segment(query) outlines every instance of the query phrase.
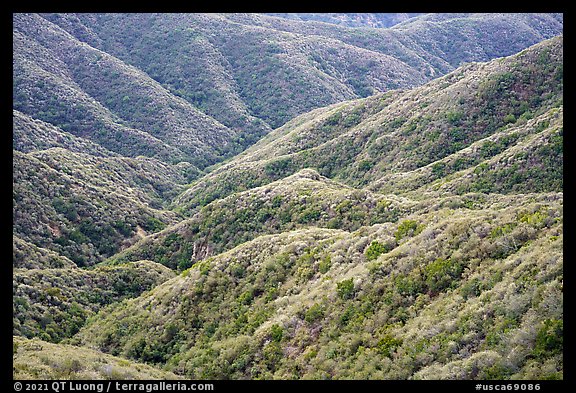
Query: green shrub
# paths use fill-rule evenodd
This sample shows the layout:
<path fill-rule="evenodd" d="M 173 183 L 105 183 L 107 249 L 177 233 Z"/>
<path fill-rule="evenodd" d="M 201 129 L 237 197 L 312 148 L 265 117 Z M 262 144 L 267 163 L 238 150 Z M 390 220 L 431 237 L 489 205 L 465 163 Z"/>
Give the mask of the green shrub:
<path fill-rule="evenodd" d="M 483 289 L 483 284 L 477 277 L 472 279 L 468 279 L 460 288 L 462 296 L 466 300 L 470 298 L 476 297 L 480 295 Z"/>
<path fill-rule="evenodd" d="M 448 111 L 450 112 L 446 112 L 446 118 L 449 123 L 454 125 L 458 123 L 459 123 L 463 116 L 462 112 L 456 111 Z"/>
<path fill-rule="evenodd" d="M 305 321 L 309 323 L 312 323 L 323 318 L 325 313 L 325 311 L 323 305 L 316 303 L 307 310 L 304 316 Z"/>
<path fill-rule="evenodd" d="M 516 118 L 514 114 L 510 113 L 511 114 L 506 115 L 503 120 L 505 124 L 506 123 L 514 123 L 516 122 Z"/>
<path fill-rule="evenodd" d="M 165 224 L 161 221 L 155 217 L 151 216 L 150 216 L 148 217 L 147 217 L 142 226 L 146 231 L 151 232 L 156 232 L 160 231 L 166 227 L 166 224 Z"/>
<path fill-rule="evenodd" d="M 533 354 L 538 358 L 546 358 L 563 352 L 563 320 L 557 319 L 546 319 L 544 322 L 542 327 L 538 330 Z"/>
<path fill-rule="evenodd" d="M 238 302 L 241 304 L 246 305 L 251 304 L 254 298 L 254 294 L 252 290 L 248 290 L 244 292 L 238 297 Z"/>
<path fill-rule="evenodd" d="M 298 222 L 304 224 L 305 224 L 318 220 L 321 214 L 321 212 L 320 211 L 315 209 L 311 207 L 306 209 L 302 212 L 298 218 Z"/>
<path fill-rule="evenodd" d="M 276 370 L 284 355 L 281 347 L 279 343 L 274 340 L 266 345 L 263 349 L 263 357 L 266 365 L 268 369 L 272 371 Z"/>
<path fill-rule="evenodd" d="M 354 285 L 353 278 L 351 278 L 337 283 L 337 292 L 339 297 L 344 300 L 351 299 L 354 295 L 355 288 Z"/>
<path fill-rule="evenodd" d="M 423 227 L 422 225 L 418 225 L 417 221 L 411 220 L 405 220 L 400 223 L 394 235 L 397 241 L 399 241 L 403 238 L 407 236 L 417 235 L 422 231 Z"/>
<path fill-rule="evenodd" d="M 342 117 L 342 113 L 340 112 L 336 112 L 328 117 L 325 122 L 326 125 L 331 126 L 335 126 L 341 121 Z"/>
<path fill-rule="evenodd" d="M 359 114 L 357 113 L 352 113 L 348 115 L 347 115 L 342 122 L 342 125 L 347 128 L 352 127 L 356 125 L 360 122 L 361 118 Z"/>
<path fill-rule="evenodd" d="M 378 351 L 385 356 L 390 357 L 397 348 L 402 345 L 403 341 L 389 334 L 387 334 L 379 340 L 377 346 Z"/>
<path fill-rule="evenodd" d="M 282 340 L 283 336 L 283 328 L 277 324 L 273 324 L 271 328 L 271 332 L 270 334 L 273 341 L 279 342 Z"/>
<path fill-rule="evenodd" d="M 320 273 L 324 274 L 328 272 L 331 266 L 331 258 L 329 254 L 328 254 L 320 261 L 319 265 L 319 269 Z"/>
<path fill-rule="evenodd" d="M 373 168 L 375 164 L 376 163 L 372 160 L 362 160 L 358 165 L 358 167 L 360 171 L 366 172 Z"/>
<path fill-rule="evenodd" d="M 398 276 L 394 281 L 394 286 L 399 294 L 405 296 L 407 295 L 414 296 L 422 292 L 423 288 L 423 284 L 421 279 L 418 277 L 411 276 Z"/>
<path fill-rule="evenodd" d="M 386 253 L 390 251 L 388 247 L 384 244 L 380 243 L 377 241 L 372 241 L 372 243 L 368 247 L 365 252 L 366 258 L 369 260 L 374 260 L 378 258 L 381 254 Z"/>
<path fill-rule="evenodd" d="M 484 379 L 489 380 L 504 380 L 509 379 L 511 373 L 510 369 L 500 364 L 495 364 L 491 366 L 484 369 Z"/>
<path fill-rule="evenodd" d="M 281 206 L 283 199 L 281 195 L 275 195 L 271 200 L 271 204 L 273 208 L 277 208 Z"/>
<path fill-rule="evenodd" d="M 432 174 L 437 178 L 444 176 L 445 172 L 444 173 L 446 165 L 446 164 L 442 162 L 438 162 L 432 165 Z"/>
<path fill-rule="evenodd" d="M 454 280 L 459 278 L 463 271 L 463 267 L 460 263 L 454 262 L 449 259 L 445 260 L 445 259 L 440 258 L 425 267 L 424 271 L 425 275 L 425 282 L 429 290 L 433 292 L 438 292 L 450 286 Z"/>
<path fill-rule="evenodd" d="M 501 226 L 497 226 L 492 229 L 489 236 L 492 239 L 494 239 L 508 234 L 512 232 L 512 230 L 518 225 L 515 223 L 508 223 Z"/>

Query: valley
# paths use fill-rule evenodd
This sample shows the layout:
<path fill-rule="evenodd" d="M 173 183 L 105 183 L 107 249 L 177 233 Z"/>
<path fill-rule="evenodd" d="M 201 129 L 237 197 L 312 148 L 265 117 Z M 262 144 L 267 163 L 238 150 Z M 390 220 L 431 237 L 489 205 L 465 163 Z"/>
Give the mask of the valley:
<path fill-rule="evenodd" d="M 563 14 L 13 14 L 13 379 L 217 379 L 526 380 L 563 379 Z"/>

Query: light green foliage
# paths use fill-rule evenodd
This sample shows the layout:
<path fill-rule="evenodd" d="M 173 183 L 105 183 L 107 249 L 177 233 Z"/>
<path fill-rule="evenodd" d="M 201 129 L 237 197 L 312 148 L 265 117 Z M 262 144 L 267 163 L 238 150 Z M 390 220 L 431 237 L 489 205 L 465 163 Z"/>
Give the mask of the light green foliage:
<path fill-rule="evenodd" d="M 59 344 L 52 344 L 36 339 L 30 340 L 14 336 L 13 373 L 15 379 L 24 380 L 63 380 L 67 379 L 96 380 L 104 379 L 113 380 L 156 379 L 177 380 L 182 378 L 172 373 L 154 368 L 147 365 L 133 362 L 89 349 Z"/>
<path fill-rule="evenodd" d="M 387 357 L 391 357 L 394 350 L 398 347 L 402 345 L 402 340 L 395 337 L 391 335 L 387 334 L 378 341 L 377 346 L 378 351 Z"/>
<path fill-rule="evenodd" d="M 351 278 L 337 283 L 337 292 L 339 297 L 344 300 L 350 299 L 354 296 L 355 288 L 353 278 Z"/>
<path fill-rule="evenodd" d="M 404 238 L 408 236 L 413 236 L 417 235 L 422 231 L 424 227 L 420 225 L 414 220 L 403 220 L 399 225 L 394 235 L 397 241 L 399 241 Z"/>
<path fill-rule="evenodd" d="M 389 251 L 390 251 L 387 246 L 377 241 L 372 241 L 372 242 L 368 247 L 365 252 L 366 257 L 368 260 L 372 260 L 377 259 L 380 255 Z"/>
<path fill-rule="evenodd" d="M 516 223 L 508 223 L 501 226 L 497 226 L 492 229 L 490 233 L 490 237 L 492 238 L 496 238 L 507 235 L 507 234 L 511 233 L 516 226 Z"/>
<path fill-rule="evenodd" d="M 329 271 L 332 264 L 331 262 L 331 258 L 329 254 L 326 255 L 326 256 L 322 258 L 318 266 L 319 272 L 323 274 L 327 273 Z"/>
<path fill-rule="evenodd" d="M 323 318 L 324 318 L 325 313 L 325 309 L 323 305 L 318 303 L 316 303 L 307 310 L 306 311 L 304 315 L 304 320 L 309 323 L 313 323 Z"/>

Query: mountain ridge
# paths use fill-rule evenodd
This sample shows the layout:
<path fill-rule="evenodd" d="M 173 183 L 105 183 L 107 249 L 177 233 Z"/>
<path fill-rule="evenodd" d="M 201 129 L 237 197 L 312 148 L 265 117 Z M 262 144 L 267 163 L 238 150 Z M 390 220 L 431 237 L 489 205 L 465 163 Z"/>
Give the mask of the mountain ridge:
<path fill-rule="evenodd" d="M 563 55 L 562 14 L 434 14 L 413 16 L 391 27 L 348 27 L 356 16 L 339 17 L 343 25 L 254 14 L 15 14 L 13 24 L 13 373 L 15 378 L 173 379 L 427 379 L 528 380 L 563 379 Z"/>
<path fill-rule="evenodd" d="M 306 114 L 263 138 L 256 146 L 224 164 L 196 182 L 175 200 L 175 205 L 194 210 L 200 204 L 234 191 L 235 184 L 259 185 L 289 174 L 301 167 L 315 167 L 321 174 L 354 186 L 367 185 L 368 181 L 358 182 L 361 167 L 367 167 L 370 181 L 376 180 L 375 176 L 415 169 L 434 162 L 492 133 L 523 116 L 525 120 L 540 111 L 561 105 L 562 95 L 562 40 L 561 36 L 537 45 L 517 55 L 486 63 L 466 65 L 454 72 L 420 87 L 406 91 L 394 91 L 325 108 L 324 114 L 302 125 L 297 122 L 310 118 Z M 312 141 L 319 142 L 307 149 L 298 150 L 285 156 L 286 147 L 294 144 L 289 133 L 305 134 L 314 135 Z M 533 63 L 541 58 L 550 66 L 545 77 L 549 82 L 538 81 L 534 84 L 523 82 L 532 72 L 533 78 L 543 78 L 534 68 Z M 407 159 L 412 153 L 409 146 L 424 151 L 430 158 L 423 156 L 417 161 L 413 158 Z M 534 88 L 539 89 L 538 97 L 526 101 L 521 95 Z M 342 164 L 335 164 L 331 158 L 336 150 L 341 153 Z M 325 141 L 315 135 L 327 133 Z M 510 84 L 516 85 L 515 89 L 508 90 Z M 451 97 L 460 95 L 458 102 Z M 425 130 L 430 137 L 421 136 Z M 433 143 L 440 138 L 442 144 Z M 294 131 L 288 128 L 293 123 Z M 429 98 L 423 102 L 421 96 Z M 337 171 L 344 172 L 335 177 Z M 503 103 L 497 108 L 496 102 Z"/>

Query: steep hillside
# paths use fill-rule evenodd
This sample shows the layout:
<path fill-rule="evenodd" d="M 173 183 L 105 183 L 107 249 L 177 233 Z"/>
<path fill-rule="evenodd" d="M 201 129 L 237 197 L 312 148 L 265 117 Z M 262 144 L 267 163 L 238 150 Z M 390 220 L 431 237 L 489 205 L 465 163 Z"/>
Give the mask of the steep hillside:
<path fill-rule="evenodd" d="M 92 265 L 115 253 L 148 232 L 158 231 L 167 224 L 177 222 L 178 214 L 162 209 L 162 198 L 175 194 L 184 180 L 174 167 L 162 166 L 160 162 L 144 158 L 98 157 L 82 153 L 74 153 L 60 147 L 26 153 L 14 151 L 13 160 L 13 234 L 25 241 L 39 247 L 46 248 L 72 260 L 79 265 Z"/>
<path fill-rule="evenodd" d="M 96 142 L 109 150 L 131 157 L 142 155 L 159 158 L 167 162 L 188 161 L 202 167 L 222 159 L 226 149 L 230 150 L 230 145 L 235 133 L 218 122 L 202 113 L 186 101 L 173 95 L 143 72 L 122 62 L 114 57 L 79 41 L 56 25 L 37 15 L 15 14 L 13 34 L 14 64 L 14 109 L 57 126 L 70 133 Z"/>
<path fill-rule="evenodd" d="M 493 58 L 511 55 L 547 38 L 562 34 L 563 28 L 563 14 L 495 13 L 456 14 L 448 13 L 428 13 L 393 26 L 391 30 L 403 35 L 409 40 L 414 40 L 426 51 L 434 51 L 443 55 L 439 56 L 454 67 L 461 65 L 463 62 L 482 61 Z M 493 34 L 485 34 L 489 30 Z"/>
<path fill-rule="evenodd" d="M 387 187 L 387 179 L 397 179 L 428 166 L 436 179 L 457 171 L 489 164 L 485 162 L 516 143 L 540 133 L 560 132 L 558 122 L 551 130 L 545 123 L 555 116 L 552 109 L 563 107 L 563 41 L 561 36 L 533 46 L 517 55 L 484 63 L 474 63 L 462 67 L 421 87 L 405 91 L 398 90 L 330 106 L 298 117 L 268 135 L 248 150 L 194 183 L 191 188 L 176 199 L 176 205 L 185 211 L 194 212 L 198 207 L 246 187 L 260 186 L 293 173 L 302 168 L 314 168 L 322 175 L 356 187 L 373 185 L 388 193 L 402 194 L 410 189 L 402 188 L 398 181 L 393 182 L 394 187 Z M 562 172 L 554 168 L 542 175 L 547 179 L 541 186 L 542 191 L 560 191 Z M 542 165 L 555 165 L 562 160 L 561 139 L 542 139 L 556 156 L 548 156 L 552 161 Z M 464 157 L 454 161 L 451 166 L 445 165 L 446 158 L 474 145 L 481 152 L 474 157 Z M 522 186 L 521 175 L 514 180 L 517 190 L 529 191 L 529 182 Z M 499 190 L 505 192 L 513 187 L 511 183 Z"/>
<path fill-rule="evenodd" d="M 542 115 L 530 120 L 523 124 L 506 128 L 504 132 L 496 134 L 470 146 L 469 150 L 456 153 L 423 168 L 416 179 L 409 173 L 399 174 L 402 181 L 414 182 L 412 187 L 417 184 L 426 184 L 411 194 L 415 195 L 427 191 L 436 191 L 462 194 L 467 192 L 500 193 L 546 192 L 550 190 L 559 191 L 563 190 L 563 107 L 551 109 Z M 481 164 L 443 176 L 457 169 L 458 165 L 463 159 L 472 164 L 480 161 Z M 382 190 L 395 188 L 388 179 L 385 188 L 377 185 L 374 187 Z M 439 177 L 438 181 L 432 181 Z M 427 178 L 422 175 L 427 174 Z"/>
<path fill-rule="evenodd" d="M 80 265 L 91 265 L 127 246 L 147 233 L 158 231 L 167 224 L 176 222 L 178 215 L 163 209 L 167 202 L 183 190 L 186 183 L 199 172 L 191 164 L 183 162 L 173 166 L 156 159 L 141 156 L 134 158 L 121 156 L 85 138 L 73 135 L 57 127 L 14 110 L 13 115 L 13 194 L 14 236 L 34 247 L 55 251 L 65 258 L 70 258 Z M 14 264 L 35 264 L 25 258 L 27 254 L 21 252 L 15 255 Z"/>
<path fill-rule="evenodd" d="M 340 230 L 311 228 L 260 237 L 198 264 L 141 297 L 117 304 L 95 318 L 73 339 L 83 345 L 95 346 L 105 352 L 155 364 L 167 364 L 170 370 L 191 378 L 372 378 L 395 379 L 426 378 L 562 378 L 562 194 L 497 196 L 481 202 L 482 208 L 434 200 L 397 223 L 376 224 L 351 233 Z"/>
<path fill-rule="evenodd" d="M 71 337 L 83 326 L 87 319 L 104 306 L 128 298 L 136 297 L 157 285 L 166 281 L 176 275 L 170 270 L 152 261 L 140 261 L 112 267 L 98 267 L 92 270 L 86 270 L 67 265 L 62 268 L 38 268 L 14 269 L 13 276 L 13 333 L 30 338 L 37 337 L 47 341 L 59 342 L 63 339 Z"/>
<path fill-rule="evenodd" d="M 139 364 L 84 348 L 79 348 L 67 345 L 46 343 L 38 339 L 29 340 L 21 337 L 13 336 L 13 379 L 18 380 L 97 380 L 101 379 L 118 380 L 149 380 L 153 379 L 168 380 L 182 379 L 172 373 L 163 371 L 143 364 Z"/>
<path fill-rule="evenodd" d="M 280 17 L 293 20 L 310 21 L 314 21 L 346 26 L 351 27 L 368 27 L 381 28 L 390 27 L 422 14 L 418 13 L 269 13 L 268 15 Z"/>
<path fill-rule="evenodd" d="M 229 14 L 229 18 L 244 24 L 260 26 L 288 32 L 334 38 L 349 45 L 392 56 L 402 61 L 429 79 L 442 75 L 467 62 L 476 61 L 485 61 L 498 57 L 511 55 L 529 46 L 562 33 L 563 14 L 516 14 L 490 13 L 486 14 L 425 14 L 408 20 L 389 29 L 350 28 L 309 21 L 304 24 L 281 18 L 273 18 L 255 14 Z"/>
<path fill-rule="evenodd" d="M 13 235 L 13 267 L 21 269 L 63 268 L 74 268 L 78 266 L 68 258 L 61 255 L 51 250 L 37 246 L 33 244 L 20 239 L 17 235 Z"/>
<path fill-rule="evenodd" d="M 21 379 L 499 379 L 563 379 L 563 14 L 426 14 L 413 16 L 366 14 L 303 15 L 229 14 L 82 14 L 13 14 L 13 377 Z"/>
<path fill-rule="evenodd" d="M 141 69 L 166 86 L 174 94 L 182 97 L 212 116 L 233 127 L 244 128 L 247 121 L 253 123 L 248 114 L 261 119 L 274 129 L 290 118 L 314 108 L 356 97 L 359 89 L 364 89 L 367 95 L 372 88 L 386 89 L 425 82 L 425 78 L 392 56 L 349 45 L 334 38 L 282 32 L 249 24 L 241 24 L 229 19 L 234 16 L 211 14 L 108 14 L 88 19 L 80 15 L 76 16 L 102 40 L 100 48 Z M 160 42 L 165 44 L 161 47 L 150 47 Z M 178 61 L 172 61 L 177 50 Z M 145 35 L 141 30 L 147 27 Z M 52 18 L 57 24 L 58 18 Z"/>
<path fill-rule="evenodd" d="M 154 260 L 174 269 L 185 270 L 198 261 L 230 249 L 240 244 L 253 239 L 259 235 L 277 233 L 312 226 L 350 230 L 355 230 L 362 226 L 372 225 L 378 223 L 397 221 L 399 217 L 405 215 L 415 203 L 411 201 L 391 195 L 387 196 L 349 187 L 321 176 L 313 170 L 305 169 L 295 174 L 264 186 L 233 194 L 223 199 L 217 200 L 204 207 L 191 218 L 174 225 L 167 227 L 164 231 L 147 236 L 131 247 L 108 259 L 106 263 L 115 263 L 145 259 Z"/>
<path fill-rule="evenodd" d="M 190 219 L 144 239 L 108 262 L 147 258 L 188 269 L 142 296 L 114 304 L 90 320 L 71 340 L 77 345 L 94 347 L 111 354 L 166 367 L 189 378 L 244 379 L 563 379 L 563 320 L 562 69 L 562 37 L 541 43 L 515 56 L 481 64 L 471 64 L 422 87 L 333 105 L 298 117 L 202 179 L 182 196 L 193 195 Z M 345 186 L 310 169 L 299 169 L 310 165 L 348 184 L 380 190 L 390 187 L 411 199 Z"/>
<path fill-rule="evenodd" d="M 245 142 L 253 142 L 267 130 L 262 121 L 274 129 L 295 116 L 321 106 L 396 88 L 412 87 L 450 71 L 464 62 L 486 60 L 515 53 L 542 40 L 562 33 L 563 14 L 493 14 L 447 15 L 438 20 L 425 19 L 422 23 L 401 24 L 391 29 L 361 29 L 314 22 L 305 22 L 256 14 L 47 14 L 42 16 L 61 27 L 80 40 L 142 70 L 173 94 L 182 98 L 233 130 L 246 130 Z"/>
<path fill-rule="evenodd" d="M 35 119 L 17 110 L 13 110 L 13 120 L 12 133 L 13 149 L 21 152 L 28 153 L 33 151 L 59 147 L 64 148 L 73 152 L 87 154 L 100 157 L 113 157 L 119 155 L 87 139 L 73 135 L 51 124 L 38 119 Z"/>

